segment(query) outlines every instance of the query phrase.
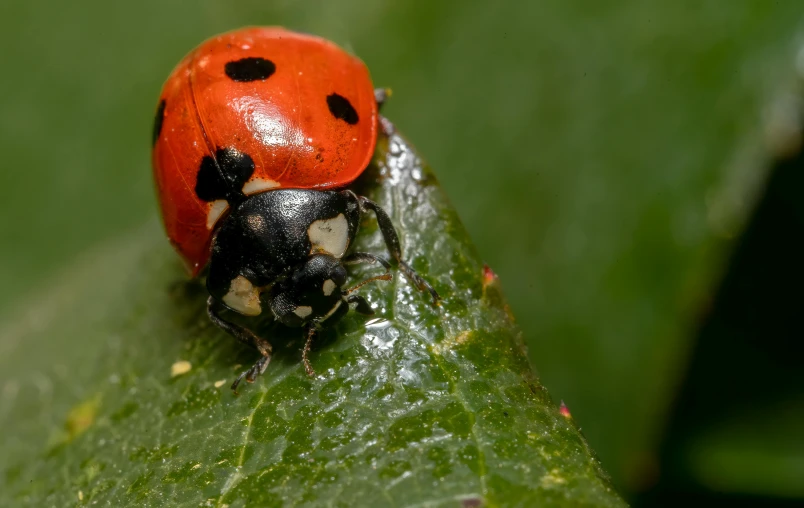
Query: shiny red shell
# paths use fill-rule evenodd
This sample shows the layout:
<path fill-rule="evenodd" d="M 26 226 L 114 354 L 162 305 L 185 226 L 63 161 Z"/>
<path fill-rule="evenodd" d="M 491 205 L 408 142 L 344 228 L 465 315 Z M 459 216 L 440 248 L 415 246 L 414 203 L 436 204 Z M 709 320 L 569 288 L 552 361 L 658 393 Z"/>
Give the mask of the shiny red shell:
<path fill-rule="evenodd" d="M 195 276 L 208 263 L 210 242 L 217 222 L 225 213 L 228 203 L 224 200 L 204 201 L 196 192 L 201 164 L 205 157 L 215 159 L 220 149 L 233 149 L 248 155 L 253 162 L 254 171 L 241 190 L 248 195 L 279 187 L 288 188 L 323 189 L 344 186 L 361 174 L 372 159 L 378 132 L 378 110 L 369 73 L 363 62 L 327 40 L 274 27 L 237 29 L 205 41 L 181 61 L 164 84 L 154 125 L 153 169 L 164 225 L 171 241 Z M 338 95 L 340 103 L 331 105 L 329 97 Z M 245 65 L 245 75 L 236 68 L 243 63 L 260 65 Z"/>

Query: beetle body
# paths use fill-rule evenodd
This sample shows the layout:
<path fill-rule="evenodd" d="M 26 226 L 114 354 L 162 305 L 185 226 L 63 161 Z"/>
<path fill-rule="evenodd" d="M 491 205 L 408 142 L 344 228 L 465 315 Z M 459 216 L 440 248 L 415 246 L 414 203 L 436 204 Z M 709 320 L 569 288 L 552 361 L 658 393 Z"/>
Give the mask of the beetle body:
<path fill-rule="evenodd" d="M 289 327 L 303 327 L 307 334 L 302 360 L 308 373 L 314 373 L 307 356 L 316 329 L 343 316 L 353 304 L 358 312 L 372 314 L 370 304 L 355 291 L 371 280 L 390 280 L 390 263 L 371 253 L 349 252 L 363 213 L 373 211 L 391 257 L 414 285 L 438 302 L 437 292 L 403 261 L 400 242 L 390 218 L 377 204 L 344 188 L 360 175 L 370 162 L 381 126 L 391 126 L 377 115 L 386 91 L 374 89 L 364 64 L 329 41 L 276 27 L 241 29 L 207 40 L 181 61 L 162 88 L 153 131 L 153 168 L 163 221 L 170 240 L 195 277 L 207 266 L 208 314 L 213 323 L 260 353 L 258 361 L 231 385 L 234 391 L 243 378 L 250 382 L 265 371 L 273 353 L 271 343 L 251 330 L 223 317 L 226 310 L 253 317 L 269 313 L 277 321 Z M 347 289 L 348 264 L 375 263 L 384 267 L 386 272 Z"/>

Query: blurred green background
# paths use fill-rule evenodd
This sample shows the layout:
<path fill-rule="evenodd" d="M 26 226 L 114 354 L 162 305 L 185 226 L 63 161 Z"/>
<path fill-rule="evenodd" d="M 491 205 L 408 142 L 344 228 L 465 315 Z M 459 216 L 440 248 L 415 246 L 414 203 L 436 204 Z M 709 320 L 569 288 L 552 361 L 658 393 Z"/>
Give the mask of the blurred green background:
<path fill-rule="evenodd" d="M 369 65 L 376 85 L 393 87 L 394 95 L 384 111 L 433 164 L 484 258 L 500 276 L 527 339 L 532 360 L 553 397 L 566 402 L 621 491 L 637 503 L 702 496 L 711 501 L 804 499 L 804 399 L 800 378 L 802 326 L 790 328 L 803 299 L 793 288 L 802 249 L 802 163 L 795 158 L 782 162 L 774 152 L 797 127 L 795 59 L 804 26 L 804 5 L 799 1 L 476 1 L 238 0 L 108 2 L 97 0 L 66 2 L 35 0 L 0 5 L 3 74 L 0 80 L 0 146 L 5 156 L 0 179 L 0 284 L 0 313 L 12 321 L 21 301 L 47 289 L 47 283 L 91 244 L 137 226 L 156 214 L 149 160 L 151 123 L 160 86 L 174 64 L 205 37 L 247 24 L 278 24 L 328 37 L 356 53 Z M 775 174 L 758 210 L 776 210 L 746 222 L 763 194 L 768 175 Z M 758 301 L 769 309 L 753 316 Z M 714 404 L 727 392 L 730 404 Z M 786 293 L 772 283 L 785 280 Z M 749 234 L 738 240 L 747 222 Z"/>

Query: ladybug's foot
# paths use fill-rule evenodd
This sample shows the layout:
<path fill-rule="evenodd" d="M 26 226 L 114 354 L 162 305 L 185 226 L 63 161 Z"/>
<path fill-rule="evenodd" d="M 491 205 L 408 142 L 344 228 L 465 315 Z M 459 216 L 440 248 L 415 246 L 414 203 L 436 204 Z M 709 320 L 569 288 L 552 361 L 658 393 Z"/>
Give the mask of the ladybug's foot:
<path fill-rule="evenodd" d="M 216 300 L 210 296 L 208 300 L 208 304 L 207 309 L 210 320 L 217 326 L 225 331 L 237 340 L 258 350 L 262 356 L 251 368 L 243 372 L 230 387 L 237 395 L 237 388 L 244 377 L 247 382 L 251 383 L 260 375 L 264 373 L 272 357 L 272 347 L 270 343 L 250 330 L 239 325 L 226 320 L 220 316 L 219 311 L 220 306 Z"/>
<path fill-rule="evenodd" d="M 433 307 L 440 305 L 440 298 L 438 294 L 432 286 L 420 276 L 402 258 L 402 254 L 401 245 L 398 236 L 391 220 L 387 213 L 377 204 L 365 197 L 362 196 L 358 197 L 362 211 L 369 210 L 374 212 L 381 232 L 385 241 L 387 249 L 393 258 L 397 261 L 400 268 L 406 276 L 417 289 L 428 292 L 432 298 Z"/>
<path fill-rule="evenodd" d="M 302 358 L 305 369 L 308 376 L 313 377 L 315 376 L 315 372 L 310 363 L 309 358 L 309 353 L 314 335 L 316 330 L 314 326 L 309 326 L 307 330 L 307 337 L 305 345 L 302 354 Z"/>
<path fill-rule="evenodd" d="M 262 356 L 252 367 L 240 374 L 230 387 L 236 395 L 237 393 L 237 389 L 239 385 L 244 378 L 249 383 L 253 383 L 258 376 L 264 373 L 271 359 L 271 355 L 269 354 L 266 356 Z"/>
<path fill-rule="evenodd" d="M 440 306 L 440 297 L 434 288 L 425 280 L 411 267 L 405 262 L 399 259 L 399 266 L 414 286 L 421 291 L 427 291 L 431 296 L 433 306 Z"/>

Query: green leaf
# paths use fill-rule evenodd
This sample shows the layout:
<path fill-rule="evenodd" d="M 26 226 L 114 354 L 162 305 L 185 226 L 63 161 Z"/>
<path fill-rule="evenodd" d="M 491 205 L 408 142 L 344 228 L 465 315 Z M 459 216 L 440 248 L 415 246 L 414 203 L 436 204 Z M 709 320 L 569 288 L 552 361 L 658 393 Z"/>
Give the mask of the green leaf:
<path fill-rule="evenodd" d="M 156 0 L 121 2 L 83 0 L 76 2 L 3 2 L 0 32 L 9 79 L 0 80 L 0 100 L 3 158 L 0 234 L 0 312 L 7 312 L 25 289 L 51 280 L 65 262 L 102 238 L 140 223 L 154 211 L 147 147 L 156 99 L 166 74 L 191 47 L 210 35 L 247 24 L 277 24 L 327 37 L 352 50 L 367 63 L 377 86 L 392 86 L 396 94 L 385 110 L 429 157 L 483 257 L 500 275 L 541 377 L 554 396 L 568 401 L 591 443 L 622 490 L 647 489 L 656 478 L 656 448 L 692 345 L 691 334 L 705 309 L 740 226 L 764 180 L 763 114 L 791 76 L 802 30 L 800 1 L 695 2 L 584 1 L 442 1 L 368 2 L 364 0 L 248 1 L 207 0 L 189 7 L 187 2 Z"/>
<path fill-rule="evenodd" d="M 495 276 L 480 261 L 461 224 L 428 168 L 401 136 L 380 140 L 377 159 L 356 188 L 387 208 L 401 233 L 406 257 L 443 295 L 443 305 L 436 309 L 402 278 L 363 288 L 377 315 L 372 320 L 353 314 L 319 336 L 310 360 L 319 375 L 310 379 L 300 364 L 301 333 L 267 324 L 259 330 L 273 341 L 277 352 L 265 375 L 236 396 L 227 388 L 236 374 L 257 357 L 213 326 L 205 318 L 203 285 L 185 280 L 178 261 L 155 223 L 100 248 L 32 298 L 0 336 L 2 384 L 0 411 L 3 479 L 0 505 L 64 506 L 70 504 L 274 505 L 303 502 L 336 505 L 579 505 L 616 506 L 623 505 L 570 415 L 554 405 L 529 366 L 520 332 L 513 322 Z M 375 221 L 366 219 L 357 242 L 359 251 L 384 252 Z M 367 267 L 354 273 L 355 281 L 372 273 Z"/>

